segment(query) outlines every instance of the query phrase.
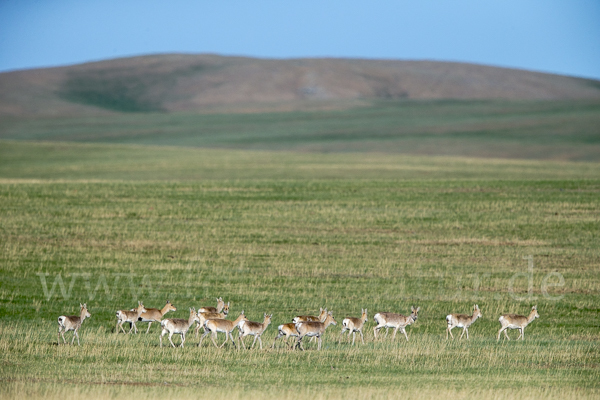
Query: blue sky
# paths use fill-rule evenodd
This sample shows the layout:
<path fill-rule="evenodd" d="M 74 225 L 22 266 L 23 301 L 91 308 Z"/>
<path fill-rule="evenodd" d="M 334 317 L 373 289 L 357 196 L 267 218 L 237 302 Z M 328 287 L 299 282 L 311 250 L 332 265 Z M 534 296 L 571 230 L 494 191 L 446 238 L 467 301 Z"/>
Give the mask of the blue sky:
<path fill-rule="evenodd" d="M 263 1 L 233 0 L 214 1 L 202 0 L 103 0 L 1 0 L 0 5 L 0 71 L 71 64 L 110 58 L 145 54 L 179 52 L 188 53 L 211 53 L 272 58 L 329 57 L 437 60 L 468 62 L 600 79 L 600 0 L 380 0 L 371 2 L 348 0 Z"/>

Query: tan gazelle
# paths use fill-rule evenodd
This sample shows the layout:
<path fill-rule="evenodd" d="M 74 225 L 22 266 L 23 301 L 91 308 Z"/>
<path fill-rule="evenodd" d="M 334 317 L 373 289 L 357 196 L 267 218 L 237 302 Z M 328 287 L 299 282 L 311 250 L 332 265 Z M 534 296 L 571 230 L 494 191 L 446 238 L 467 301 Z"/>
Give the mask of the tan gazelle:
<path fill-rule="evenodd" d="M 116 312 L 117 320 L 117 335 L 120 329 L 125 333 L 126 333 L 122 326 L 126 322 L 130 322 L 132 325 L 128 333 L 131 333 L 131 329 L 135 329 L 135 333 L 137 334 L 137 328 L 135 322 L 140 318 L 141 314 L 147 311 L 144 306 L 142 302 L 138 301 L 138 307 L 134 311 L 126 310 L 120 310 Z"/>
<path fill-rule="evenodd" d="M 201 328 L 204 328 L 206 321 L 212 319 L 225 319 L 228 315 L 229 310 L 229 306 L 227 304 L 222 311 L 218 313 L 214 312 L 198 312 L 199 319 L 198 320 L 198 324 L 195 329 L 195 336 L 198 337 L 198 333 Z M 203 330 L 206 332 L 206 329 Z"/>
<path fill-rule="evenodd" d="M 349 331 L 348 336 L 348 340 L 351 333 L 353 337 L 352 341 L 352 345 L 354 345 L 356 332 L 360 332 L 362 342 L 364 345 L 364 338 L 362 330 L 363 326 L 367 319 L 367 309 L 361 309 L 361 317 L 359 318 L 348 317 L 343 320 L 342 325 L 342 330 L 340 334 L 339 342 L 341 342 L 342 334 L 347 330 Z"/>
<path fill-rule="evenodd" d="M 286 337 L 285 342 L 288 347 L 293 347 L 289 345 L 289 338 L 292 337 L 298 337 L 298 332 L 296 329 L 295 323 L 286 323 L 288 324 L 283 324 L 278 326 L 278 334 L 275 339 L 271 348 L 274 348 L 275 344 L 276 341 L 280 338 L 284 336 Z"/>
<path fill-rule="evenodd" d="M 146 334 L 148 333 L 152 322 L 161 322 L 163 317 L 167 312 L 172 311 L 177 311 L 176 306 L 175 308 L 168 299 L 165 306 L 161 309 L 153 308 L 146 308 L 146 311 L 141 314 L 138 321 L 143 322 L 148 322 L 148 328 Z"/>
<path fill-rule="evenodd" d="M 210 319 L 205 322 L 205 332 L 202 336 L 198 345 L 201 346 L 202 341 L 205 336 L 211 333 L 211 339 L 213 343 L 216 347 L 222 348 L 226 342 L 229 337 L 236 348 L 237 348 L 232 334 L 233 330 L 243 321 L 248 321 L 243 310 L 239 317 L 234 321 L 222 319 Z M 226 337 L 224 343 L 219 347 L 216 342 L 217 332 L 225 333 Z"/>
<path fill-rule="evenodd" d="M 59 327 L 58 334 L 58 343 L 60 346 L 60 337 L 62 336 L 64 344 L 67 344 L 63 333 L 70 331 L 74 331 L 73 337 L 71 345 L 73 345 L 76 337 L 78 341 L 78 345 L 80 345 L 78 331 L 82 324 L 85 319 L 91 317 L 86 304 L 80 304 L 80 316 L 65 316 L 63 315 L 58 317 L 58 323 Z"/>
<path fill-rule="evenodd" d="M 459 339 L 461 340 L 466 331 L 467 339 L 469 339 L 468 327 L 480 317 L 483 316 L 477 304 L 474 307 L 473 314 L 469 316 L 464 314 L 451 314 L 446 316 L 447 326 L 447 334 L 446 339 L 448 339 L 448 333 L 454 340 L 451 330 L 456 327 L 463 328 L 463 331 Z"/>
<path fill-rule="evenodd" d="M 292 323 L 296 324 L 300 322 L 322 322 L 326 319 L 328 312 L 326 308 L 320 308 L 320 312 L 318 316 L 305 315 L 301 316 L 297 316 L 292 319 Z M 310 341 L 311 343 L 316 338 L 311 336 Z"/>
<path fill-rule="evenodd" d="M 176 347 L 172 341 L 173 334 L 180 334 L 182 338 L 181 342 L 180 347 L 184 347 L 185 337 L 186 333 L 190 328 L 198 319 L 198 314 L 194 308 L 190 308 L 190 314 L 188 319 L 173 318 L 171 319 L 165 319 L 161 321 L 162 332 L 159 338 L 160 340 L 160 347 L 162 347 L 162 338 L 165 334 L 169 333 L 169 340 L 173 347 Z"/>
<path fill-rule="evenodd" d="M 302 339 L 306 336 L 313 337 L 317 337 L 318 341 L 318 350 L 322 349 L 321 348 L 322 338 L 321 338 L 327 327 L 331 324 L 336 325 L 337 323 L 333 317 L 332 312 L 328 312 L 324 322 L 311 321 L 305 322 L 300 322 L 296 323 L 296 329 L 298 332 L 298 341 L 296 345 L 299 348 L 304 351 L 304 349 L 302 346 Z"/>
<path fill-rule="evenodd" d="M 272 314 L 264 314 L 264 319 L 262 323 L 251 321 L 241 321 L 238 327 L 239 333 L 239 341 L 245 349 L 243 338 L 249 335 L 255 336 L 252 344 L 251 349 L 253 348 L 257 339 L 258 339 L 260 346 L 261 351 L 262 349 L 262 343 L 261 336 L 264 332 L 271 322 Z"/>
<path fill-rule="evenodd" d="M 208 306 L 199 308 L 198 311 L 200 313 L 209 313 L 207 312 L 215 313 L 219 313 L 224 309 L 225 305 L 224 301 L 223 301 L 222 297 L 216 298 L 217 302 L 217 307 Z M 227 303 L 227 307 L 229 307 L 229 303 Z"/>
<path fill-rule="evenodd" d="M 409 316 L 405 316 L 401 314 L 392 313 L 386 312 L 382 313 L 378 313 L 374 315 L 374 319 L 378 325 L 374 328 L 374 332 L 375 340 L 377 337 L 377 332 L 382 328 L 386 328 L 386 336 L 387 338 L 388 328 L 394 328 L 394 333 L 392 339 L 394 339 L 398 330 L 400 330 L 405 336 L 408 342 L 408 337 L 405 330 L 406 326 L 410 325 L 416 321 L 418 316 L 418 312 L 420 309 L 420 307 L 411 307 L 412 312 Z"/>
<path fill-rule="evenodd" d="M 540 317 L 537 311 L 537 306 L 533 306 L 529 316 L 518 315 L 514 314 L 504 314 L 499 317 L 499 321 L 502 326 L 498 334 L 498 341 L 502 332 L 503 332 L 508 340 L 510 339 L 505 329 L 520 329 L 520 334 L 516 341 L 520 338 L 524 341 L 524 330 L 527 325 L 531 323 L 535 319 Z"/>

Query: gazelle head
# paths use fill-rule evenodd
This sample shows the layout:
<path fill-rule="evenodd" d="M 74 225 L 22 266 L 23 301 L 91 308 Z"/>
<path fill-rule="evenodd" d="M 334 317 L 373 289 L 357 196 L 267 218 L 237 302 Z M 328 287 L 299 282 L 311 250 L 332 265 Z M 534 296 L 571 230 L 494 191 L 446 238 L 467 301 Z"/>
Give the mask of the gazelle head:
<path fill-rule="evenodd" d="M 239 326 L 239 324 L 243 321 L 248 321 L 248 319 L 245 315 L 245 314 L 244 310 L 242 310 L 239 316 L 236 320 L 237 321 L 236 326 L 240 327 Z"/>
<path fill-rule="evenodd" d="M 530 312 L 534 315 L 534 319 L 537 318 L 539 318 L 539 315 L 537 310 L 537 306 L 533 306 L 532 308 L 532 312 Z"/>
<path fill-rule="evenodd" d="M 227 316 L 229 311 L 230 305 L 229 301 L 228 303 L 224 305 L 222 312 L 225 316 Z"/>
<path fill-rule="evenodd" d="M 190 310 L 190 319 L 191 319 L 195 322 L 199 322 L 199 313 L 197 312 L 196 311 L 194 307 L 192 307 L 188 310 Z"/>
<path fill-rule="evenodd" d="M 361 318 L 364 322 L 365 321 L 368 319 L 367 313 L 367 309 L 361 309 Z"/>
<path fill-rule="evenodd" d="M 326 318 L 328 313 L 327 308 L 320 308 L 320 312 L 318 318 L 320 322 L 324 322 Z"/>
<path fill-rule="evenodd" d="M 324 323 L 327 327 L 328 324 L 337 325 L 337 323 L 334 318 L 333 315 L 332 311 L 329 311 L 327 314 L 327 316 L 324 322 Z"/>
<path fill-rule="evenodd" d="M 410 317 L 414 320 L 412 321 L 416 321 L 418 317 L 418 311 L 420 311 L 420 307 L 415 308 L 414 306 L 411 306 L 411 312 L 412 310 Z"/>
<path fill-rule="evenodd" d="M 482 317 L 482 314 L 480 310 L 478 305 L 477 304 L 473 306 L 475 307 L 474 308 L 473 317 L 478 318 L 478 317 Z"/>
<path fill-rule="evenodd" d="M 147 312 L 147 311 L 142 302 L 140 301 L 138 301 L 138 304 L 137 311 L 140 312 L 140 309 L 142 313 Z"/>
<path fill-rule="evenodd" d="M 169 311 L 175 311 L 177 310 L 175 306 L 173 306 L 169 300 L 168 301 L 167 299 L 165 309 L 166 307 L 166 311 L 165 313 Z"/>
<path fill-rule="evenodd" d="M 267 325 L 271 323 L 272 314 L 269 315 L 269 314 L 264 313 L 264 319 L 263 324 L 267 324 Z"/>
<path fill-rule="evenodd" d="M 91 315 L 88 310 L 87 308 L 87 304 L 81 304 L 80 302 L 80 314 L 82 318 L 87 318 L 91 317 Z"/>

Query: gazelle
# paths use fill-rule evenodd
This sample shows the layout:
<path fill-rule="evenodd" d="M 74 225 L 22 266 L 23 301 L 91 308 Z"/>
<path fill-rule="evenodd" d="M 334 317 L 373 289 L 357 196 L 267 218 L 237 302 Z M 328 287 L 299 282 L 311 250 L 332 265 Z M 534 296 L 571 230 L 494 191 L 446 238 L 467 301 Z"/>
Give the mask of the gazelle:
<path fill-rule="evenodd" d="M 248 321 L 245 320 L 240 322 L 238 329 L 239 331 L 239 341 L 245 349 L 245 345 L 243 339 L 246 336 L 250 335 L 254 336 L 254 340 L 252 344 L 251 349 L 253 348 L 257 339 L 258 339 L 260 346 L 261 351 L 262 349 L 262 343 L 261 336 L 264 332 L 271 322 L 272 314 L 266 314 L 265 312 L 263 323 Z"/>
<path fill-rule="evenodd" d="M 328 313 L 326 307 L 325 309 L 321 308 L 320 307 L 320 312 L 319 316 L 303 315 L 305 316 L 297 316 L 292 319 L 292 322 L 295 324 L 299 322 L 312 322 L 310 321 L 323 322 L 326 318 Z"/>
<path fill-rule="evenodd" d="M 342 325 L 342 330 L 340 334 L 339 342 L 341 342 L 342 334 L 347 330 L 349 330 L 348 337 L 349 338 L 351 333 L 353 335 L 352 344 L 353 346 L 355 342 L 355 336 L 356 332 L 360 332 L 362 342 L 364 345 L 364 338 L 362 330 L 363 326 L 367 319 L 367 309 L 361 309 L 361 317 L 359 318 L 348 317 L 343 320 Z"/>
<path fill-rule="evenodd" d="M 467 339 L 469 339 L 469 335 L 468 330 L 469 326 L 477 320 L 482 314 L 477 304 L 474 307 L 473 313 L 471 316 L 463 314 L 451 314 L 446 316 L 447 326 L 447 334 L 446 339 L 448 339 L 448 333 L 454 340 L 451 330 L 456 327 L 463 328 L 463 332 L 459 338 L 461 340 L 466 331 Z"/>
<path fill-rule="evenodd" d="M 195 329 L 195 336 L 198 337 L 199 330 L 204 327 L 207 320 L 214 319 L 224 319 L 228 316 L 229 308 L 227 304 L 222 312 L 217 313 L 209 312 L 198 312 L 199 319 L 198 320 L 198 324 Z"/>
<path fill-rule="evenodd" d="M 498 341 L 502 332 L 503 332 L 508 340 L 510 339 L 506 331 L 507 328 L 514 329 L 520 329 L 520 334 L 516 341 L 520 338 L 524 341 L 524 330 L 527 325 L 531 323 L 535 319 L 540 317 L 537 311 L 537 306 L 533 306 L 531 312 L 527 317 L 522 315 L 510 314 L 504 314 L 499 317 L 499 321 L 502 326 L 498 334 Z"/>
<path fill-rule="evenodd" d="M 324 322 L 326 318 L 328 313 L 327 309 L 320 308 L 320 312 L 318 316 L 313 316 L 309 315 L 299 316 L 294 317 L 292 320 L 293 323 L 296 324 L 300 322 Z M 310 342 L 312 342 L 315 338 L 316 337 L 311 337 Z"/>
<path fill-rule="evenodd" d="M 332 312 L 328 312 L 324 322 L 311 321 L 305 322 L 300 322 L 296 323 L 296 329 L 299 335 L 298 340 L 296 347 L 298 347 L 304 351 L 304 349 L 302 346 L 302 339 L 306 336 L 313 337 L 317 337 L 318 341 L 318 350 L 320 350 L 322 341 L 321 337 L 322 335 L 330 324 L 336 325 L 337 323 L 333 317 Z"/>
<path fill-rule="evenodd" d="M 288 342 L 290 337 L 290 336 L 297 337 L 299 336 L 298 332 L 296 329 L 295 323 L 286 323 L 288 324 L 283 324 L 278 326 L 278 334 L 275 339 L 271 348 L 274 348 L 275 342 L 280 338 L 284 336 L 286 337 L 286 342 L 285 340 L 286 345 L 290 346 L 291 347 Z"/>
<path fill-rule="evenodd" d="M 59 327 L 58 334 L 58 343 L 60 346 L 60 337 L 62 336 L 64 344 L 66 344 L 66 341 L 64 337 L 65 332 L 73 330 L 74 332 L 72 341 L 71 345 L 73 345 L 76 337 L 78 341 L 78 345 L 80 345 L 78 330 L 82 324 L 85 319 L 91 317 L 86 304 L 80 304 L 80 316 L 65 316 L 63 315 L 58 317 L 58 323 Z"/>
<path fill-rule="evenodd" d="M 386 336 L 387 338 L 388 328 L 394 328 L 394 333 L 392 339 L 394 339 L 398 330 L 400 330 L 405 336 L 408 342 L 408 337 L 405 330 L 406 326 L 410 325 L 416 321 L 418 316 L 418 312 L 420 309 L 420 307 L 415 308 L 411 306 L 411 313 L 408 317 L 401 314 L 391 313 L 378 313 L 374 315 L 374 320 L 378 324 L 374 329 L 374 335 L 377 340 L 377 332 L 382 328 L 386 328 Z"/>
<path fill-rule="evenodd" d="M 148 322 L 148 328 L 146 334 L 148 333 L 152 322 L 161 322 L 162 318 L 167 312 L 172 311 L 177 311 L 176 306 L 175 308 L 168 299 L 165 306 L 161 309 L 153 308 L 147 308 L 145 312 L 142 313 L 138 320 L 142 322 Z"/>
<path fill-rule="evenodd" d="M 211 333 L 211 339 L 213 343 L 216 347 L 222 348 L 226 343 L 228 338 L 230 338 L 235 347 L 237 347 L 233 338 L 232 331 L 243 321 L 249 321 L 244 314 L 244 311 L 242 311 L 239 317 L 234 321 L 222 319 L 213 319 L 205 321 L 205 332 L 202 336 L 198 345 L 201 346 L 202 341 L 205 336 Z M 222 332 L 226 334 L 225 340 L 221 346 L 217 346 L 217 344 L 215 340 L 218 332 Z"/>
<path fill-rule="evenodd" d="M 147 311 L 142 302 L 138 301 L 138 306 L 135 311 L 125 310 L 120 310 L 116 312 L 117 320 L 118 318 L 117 325 L 117 335 L 120 329 L 125 333 L 126 333 L 122 326 L 126 322 L 132 323 L 132 327 L 130 329 L 128 333 L 131 333 L 131 329 L 135 329 L 135 333 L 137 334 L 137 328 L 135 322 L 140 318 L 141 314 Z"/>
<path fill-rule="evenodd" d="M 173 334 L 180 334 L 182 338 L 181 342 L 180 347 L 184 347 L 185 336 L 190 327 L 198 320 L 198 314 L 194 308 L 190 308 L 190 314 L 188 319 L 180 319 L 176 318 L 170 319 L 165 319 L 161 321 L 162 331 L 160 337 L 160 347 L 162 347 L 162 337 L 167 333 L 169 333 L 169 340 L 173 347 L 176 347 L 172 341 Z"/>
<path fill-rule="evenodd" d="M 223 309 L 225 306 L 225 304 L 222 298 L 223 297 L 216 298 L 217 302 L 217 307 L 208 306 L 199 308 L 198 311 L 200 313 L 208 313 L 206 312 L 220 313 Z M 229 303 L 227 303 L 227 307 L 229 307 Z"/>

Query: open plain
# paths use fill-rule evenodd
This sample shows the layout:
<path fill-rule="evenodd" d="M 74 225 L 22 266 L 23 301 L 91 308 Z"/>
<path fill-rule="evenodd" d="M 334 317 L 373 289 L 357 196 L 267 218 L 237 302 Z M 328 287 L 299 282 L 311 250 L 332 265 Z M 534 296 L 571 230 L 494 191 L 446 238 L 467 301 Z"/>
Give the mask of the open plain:
<path fill-rule="evenodd" d="M 0 398 L 244 398 L 469 398 L 597 398 L 600 394 L 600 212 L 599 116 L 597 100 L 410 101 L 401 99 L 328 109 L 210 114 L 153 112 L 70 116 L 2 117 L 0 123 Z M 189 333 L 184 348 L 159 347 L 160 326 L 138 322 L 139 335 L 117 333 L 115 311 L 138 306 L 161 308 L 168 299 L 178 309 L 164 318 L 188 318 L 190 307 L 214 306 L 218 296 L 231 304 L 229 319 L 235 319 L 243 309 L 250 320 L 261 321 L 265 312 L 274 316 L 262 338 L 264 349 L 238 350 L 230 343 L 219 349 Z M 338 325 L 327 327 L 320 352 L 316 343 L 303 342 L 305 352 L 288 350 L 280 339 L 271 349 L 278 325 L 290 322 L 295 315 L 316 314 L 322 306 L 332 311 Z M 376 312 L 410 314 L 411 306 L 420 307 L 417 321 L 406 328 L 409 340 L 399 333 L 395 339 L 372 336 Z M 540 316 L 525 329 L 525 340 L 497 339 L 500 314 L 527 314 L 535 304 Z M 58 345 L 58 315 L 78 315 L 80 303 L 86 303 L 91 314 L 79 330 L 81 346 Z M 446 339 L 446 315 L 453 313 L 470 314 L 477 303 L 483 315 L 469 327 L 469 338 Z M 360 317 L 361 309 L 368 309 L 364 344 L 339 338 L 344 317 Z"/>

